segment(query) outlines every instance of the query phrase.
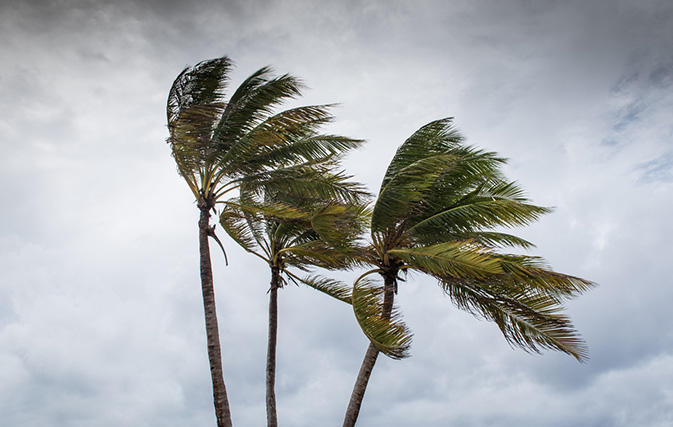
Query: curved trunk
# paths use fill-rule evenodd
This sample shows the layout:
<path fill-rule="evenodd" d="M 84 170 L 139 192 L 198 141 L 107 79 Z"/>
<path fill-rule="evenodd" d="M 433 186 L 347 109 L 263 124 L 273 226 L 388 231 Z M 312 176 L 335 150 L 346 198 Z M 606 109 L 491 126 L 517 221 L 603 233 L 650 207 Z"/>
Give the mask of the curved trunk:
<path fill-rule="evenodd" d="M 354 427 L 357 420 L 368 382 L 380 351 L 374 345 L 370 343 L 365 355 L 353 389 L 344 420 L 343 427 Z M 397 288 L 397 271 L 384 273 L 384 296 L 382 317 L 389 319 L 392 313 L 395 292 Z"/>
<path fill-rule="evenodd" d="M 278 267 L 272 267 L 272 276 L 269 294 L 269 318 L 268 341 L 267 354 L 266 377 L 266 397 L 267 427 L 277 427 L 278 423 L 277 418 L 275 390 L 276 360 L 277 334 L 278 314 L 277 297 L 280 280 L 280 271 Z"/>
<path fill-rule="evenodd" d="M 200 271 L 205 318 L 208 352 L 213 389 L 214 403 L 218 427 L 232 427 L 231 414 L 223 375 L 220 344 L 213 283 L 213 277 L 209 246 L 209 221 L 210 217 L 209 208 L 200 206 L 199 233 Z"/>

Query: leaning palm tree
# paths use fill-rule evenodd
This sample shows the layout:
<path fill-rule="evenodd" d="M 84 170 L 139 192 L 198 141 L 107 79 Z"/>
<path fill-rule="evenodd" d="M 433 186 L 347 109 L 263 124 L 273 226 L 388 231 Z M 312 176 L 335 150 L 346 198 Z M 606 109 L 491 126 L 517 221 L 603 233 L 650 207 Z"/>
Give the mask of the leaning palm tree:
<path fill-rule="evenodd" d="M 583 279 L 554 272 L 538 257 L 499 253 L 500 249 L 509 247 L 532 248 L 531 242 L 501 231 L 506 227 L 523 226 L 536 220 L 551 210 L 531 204 L 517 184 L 506 180 L 499 169 L 506 161 L 494 153 L 482 151 L 464 144 L 462 136 L 452 127 L 452 119 L 441 119 L 423 126 L 402 144 L 389 165 L 373 208 L 370 225 L 371 241 L 362 251 L 360 259 L 373 267 L 355 281 L 352 292 L 352 303 L 356 318 L 370 342 L 353 390 L 343 426 L 355 425 L 370 375 L 380 352 L 396 360 L 407 356 L 411 336 L 393 303 L 402 274 L 414 271 L 432 276 L 457 307 L 496 323 L 510 344 L 535 352 L 545 349 L 560 350 L 582 361 L 586 358 L 586 348 L 567 317 L 561 313 L 563 301 L 587 290 L 593 283 Z M 384 281 L 382 286 L 374 279 L 378 276 Z"/>
<path fill-rule="evenodd" d="M 208 348 L 216 416 L 218 427 L 232 426 L 228 399 L 222 369 L 221 354 L 208 238 L 213 237 L 220 244 L 210 223 L 210 217 L 217 205 L 233 195 L 242 186 L 252 189 L 272 188 L 276 181 L 286 183 L 295 172 L 296 165 L 313 161 L 357 144 L 348 138 L 308 138 L 298 145 L 293 135 L 302 135 L 332 119 L 326 105 L 300 107 L 273 114 L 274 108 L 286 100 L 300 95 L 302 83 L 288 74 L 273 78 L 271 68 L 264 67 L 249 76 L 227 99 L 225 94 L 232 63 L 228 56 L 200 62 L 195 66 L 185 68 L 175 80 L 170 90 L 167 103 L 168 139 L 179 173 L 185 180 L 194 196 L 200 213 L 199 230 L 200 269 Z"/>
<path fill-rule="evenodd" d="M 269 292 L 268 338 L 266 376 L 266 396 L 267 426 L 274 427 L 278 426 L 275 391 L 278 315 L 278 290 L 284 287 L 288 280 L 297 283 L 301 282 L 340 300 L 350 303 L 350 289 L 332 280 L 315 276 L 299 277 L 296 270 L 307 272 L 315 266 L 330 270 L 350 268 L 354 262 L 350 249 L 364 228 L 366 213 L 364 199 L 367 195 L 358 184 L 348 181 L 348 177 L 340 173 L 333 173 L 334 162 L 330 161 L 310 165 L 291 179 L 292 186 L 259 192 L 249 192 L 247 187 L 241 187 L 241 197 L 227 202 L 220 216 L 220 223 L 229 236 L 245 249 L 265 261 L 270 266 L 271 276 Z"/>

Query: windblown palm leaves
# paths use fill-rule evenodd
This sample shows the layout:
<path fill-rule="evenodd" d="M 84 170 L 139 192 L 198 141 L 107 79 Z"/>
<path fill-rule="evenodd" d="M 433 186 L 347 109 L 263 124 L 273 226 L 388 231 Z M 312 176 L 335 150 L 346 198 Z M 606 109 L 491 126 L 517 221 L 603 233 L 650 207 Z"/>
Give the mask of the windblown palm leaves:
<path fill-rule="evenodd" d="M 592 286 L 592 282 L 551 271 L 538 257 L 499 254 L 498 249 L 509 247 L 531 248 L 531 243 L 496 229 L 529 224 L 552 210 L 530 204 L 517 184 L 506 181 L 499 169 L 505 160 L 491 153 L 465 146 L 459 133 L 452 127 L 450 118 L 429 123 L 415 133 L 399 148 L 387 171 L 374 207 L 371 222 L 372 244 L 368 249 L 368 260 L 379 269 L 371 271 L 392 275 L 412 269 L 433 276 L 457 306 L 497 323 L 509 342 L 528 350 L 537 351 L 538 347 L 555 349 L 568 353 L 581 360 L 587 355 L 568 319 L 560 314 L 562 300 L 578 295 Z"/>
<path fill-rule="evenodd" d="M 393 305 L 400 273 L 415 271 L 432 276 L 457 307 L 496 323 L 509 343 L 536 353 L 541 349 L 559 350 L 584 361 L 587 349 L 567 317 L 562 314 L 563 302 L 590 288 L 592 283 L 584 279 L 553 272 L 539 258 L 501 253 L 506 248 L 532 248 L 531 242 L 501 231 L 505 228 L 528 225 L 552 210 L 531 204 L 517 184 L 506 180 L 500 169 L 506 160 L 494 154 L 465 145 L 462 137 L 452 125 L 451 119 L 441 119 L 423 126 L 401 145 L 386 171 L 371 217 L 371 244 L 362 251 L 360 259 L 374 267 L 356 280 L 353 291 L 353 305 L 356 317 L 371 343 L 354 389 L 344 426 L 354 425 L 368 379 L 379 351 L 393 358 L 406 357 L 411 336 Z M 370 276 L 377 272 L 384 280 L 383 286 L 374 286 Z M 357 307 L 362 300 L 364 308 Z"/>
<path fill-rule="evenodd" d="M 267 262 L 271 271 L 271 284 L 269 292 L 269 324 L 266 385 L 267 426 L 278 426 L 276 409 L 275 386 L 278 292 L 286 283 L 286 277 L 295 282 L 302 282 L 340 300 L 350 302 L 350 289 L 335 281 L 319 277 L 300 278 L 290 268 L 306 271 L 314 267 L 329 269 L 349 268 L 354 261 L 347 250 L 359 236 L 364 227 L 365 210 L 363 199 L 367 194 L 356 184 L 349 182 L 344 174 L 334 174 L 331 169 L 335 165 L 330 158 L 329 162 L 311 165 L 291 180 L 292 185 L 283 187 L 277 185 L 264 191 L 251 191 L 245 186 L 241 188 L 241 196 L 227 202 L 220 216 L 220 222 L 224 230 L 245 249 Z"/>
<path fill-rule="evenodd" d="M 271 266 L 279 267 L 279 272 L 292 281 L 301 282 L 325 292 L 330 287 L 321 279 L 301 278 L 289 269 L 307 271 L 315 267 L 330 269 L 350 268 L 356 261 L 353 256 L 354 242 L 359 239 L 364 228 L 368 213 L 364 203 L 368 195 L 359 184 L 348 181 L 349 177 L 342 174 L 334 174 L 324 165 L 314 165 L 323 170 L 319 173 L 308 173 L 296 176 L 284 186 L 275 180 L 272 189 L 255 194 L 249 193 L 246 188 L 241 188 L 241 196 L 227 200 L 224 204 L 220 216 L 220 223 L 227 234 L 242 247 L 267 262 Z"/>
<path fill-rule="evenodd" d="M 320 162 L 343 151 L 357 147 L 362 141 L 337 136 L 318 134 L 316 129 L 332 120 L 328 105 L 306 106 L 272 114 L 273 109 L 284 101 L 299 95 L 303 84 L 297 79 L 288 75 L 272 78 L 270 68 L 262 68 L 246 79 L 227 101 L 225 94 L 228 83 L 227 74 L 231 68 L 231 61 L 226 57 L 201 62 L 194 67 L 187 67 L 175 81 L 169 95 L 167 113 L 170 136 L 168 140 L 179 170 L 197 199 L 203 198 L 211 202 L 219 201 L 222 196 L 244 185 L 253 189 L 272 184 L 274 179 L 289 180 L 307 163 Z"/>
<path fill-rule="evenodd" d="M 273 77 L 270 69 L 265 67 L 252 74 L 227 99 L 228 77 L 232 64 L 227 56 L 201 62 L 195 66 L 185 68 L 174 81 L 167 100 L 168 139 L 179 173 L 186 181 L 196 200 L 200 213 L 199 225 L 201 277 L 209 355 L 217 420 L 220 427 L 232 425 L 222 368 L 208 238 L 215 237 L 214 228 L 210 226 L 210 216 L 218 203 L 226 203 L 239 192 L 239 201 L 254 200 L 258 195 L 278 192 L 307 191 L 296 187 L 295 176 L 319 174 L 340 154 L 359 145 L 361 141 L 337 136 L 320 134 L 317 129 L 332 119 L 328 105 L 307 106 L 291 109 L 274 114 L 274 109 L 284 101 L 299 95 L 302 88 L 300 81 L 289 75 Z M 310 187 L 312 192 L 326 196 L 338 191 L 349 192 L 348 186 L 333 185 L 333 190 L 327 184 Z"/>
<path fill-rule="evenodd" d="M 563 311 L 563 302 L 592 287 L 592 282 L 551 271 L 541 258 L 507 253 L 506 249 L 532 249 L 532 243 L 502 230 L 534 222 L 551 209 L 532 205 L 516 183 L 508 181 L 500 170 L 506 159 L 466 145 L 448 118 L 425 125 L 403 143 L 391 161 L 372 209 L 364 208 L 365 192 L 342 172 L 337 172 L 340 155 L 360 145 L 362 141 L 319 132 L 322 126 L 332 120 L 330 105 L 305 106 L 274 113 L 279 104 L 301 94 L 302 83 L 290 75 L 274 76 L 269 68 L 262 68 L 246 79 L 228 99 L 226 95 L 232 62 L 224 57 L 201 62 L 180 72 L 171 88 L 167 103 L 168 141 L 179 172 L 195 197 L 200 212 L 199 231 L 202 289 L 216 414 L 219 427 L 232 426 L 222 369 L 208 237 L 216 238 L 209 216 L 220 207 L 220 224 L 237 243 L 269 264 L 271 271 L 267 373 L 267 425 L 277 426 L 274 391 L 277 290 L 290 280 L 303 283 L 353 305 L 356 318 L 370 342 L 343 425 L 354 426 L 371 370 L 380 351 L 395 359 L 407 357 L 411 336 L 394 304 L 400 275 L 413 270 L 433 277 L 457 307 L 496 323 L 509 343 L 529 351 L 558 350 L 584 361 L 587 349 Z M 372 267 L 355 281 L 352 291 L 333 279 L 318 276 L 300 277 L 292 269 L 308 271 L 315 267 L 330 269 L 350 268 L 356 265 Z M 370 241 L 366 244 L 357 241 L 365 224 L 370 227 Z"/>

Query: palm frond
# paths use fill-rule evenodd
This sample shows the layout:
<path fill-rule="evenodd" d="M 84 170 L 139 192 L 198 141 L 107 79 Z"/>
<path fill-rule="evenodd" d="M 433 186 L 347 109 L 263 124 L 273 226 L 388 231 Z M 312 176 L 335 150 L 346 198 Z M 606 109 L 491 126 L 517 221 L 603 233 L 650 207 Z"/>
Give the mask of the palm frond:
<path fill-rule="evenodd" d="M 546 263 L 542 258 L 538 257 L 519 255 L 506 254 L 504 255 L 499 255 L 505 278 L 503 279 L 509 288 L 513 288 L 518 287 L 537 291 L 543 293 L 559 300 L 573 298 L 582 293 L 587 291 L 596 286 L 594 282 L 577 277 L 556 272 L 550 269 Z"/>
<path fill-rule="evenodd" d="M 328 246 L 319 241 L 315 241 L 297 245 L 289 246 L 280 250 L 279 255 L 283 256 L 284 261 L 287 266 L 295 267 L 300 269 L 307 270 L 316 267 L 331 270 L 349 268 L 349 259 L 345 257 L 343 253 Z"/>
<path fill-rule="evenodd" d="M 370 216 L 370 211 L 366 205 L 362 204 L 345 204 L 329 203 L 312 216 L 311 221 L 312 228 L 319 234 L 321 238 L 332 246 L 346 253 L 354 251 L 366 227 L 367 221 Z"/>
<path fill-rule="evenodd" d="M 445 118 L 426 124 L 409 137 L 398 149 L 390 163 L 385 175 L 381 186 L 381 190 L 402 171 L 414 163 L 425 158 L 445 154 L 463 141 L 463 137 L 452 126 L 452 118 Z"/>
<path fill-rule="evenodd" d="M 277 169 L 264 171 L 246 176 L 240 180 L 240 185 L 247 187 L 245 191 L 255 191 L 258 195 L 265 194 L 282 194 L 290 198 L 313 199 L 327 203 L 331 202 L 356 203 L 369 195 L 361 184 L 351 181 L 351 177 L 342 172 L 335 172 L 332 165 L 323 163 L 319 164 L 305 163 Z"/>
<path fill-rule="evenodd" d="M 191 170 L 197 170 L 201 167 L 211 158 L 213 149 L 210 145 L 210 139 L 212 135 L 212 129 L 213 123 L 221 111 L 222 104 L 216 103 L 215 104 L 199 105 L 193 105 L 182 110 L 178 118 L 171 126 L 170 136 L 167 141 L 170 145 L 173 152 L 173 156 L 180 165 Z"/>
<path fill-rule="evenodd" d="M 412 240 L 418 244 L 427 245 L 431 245 L 451 241 L 471 241 L 480 246 L 489 249 L 512 247 L 527 249 L 535 248 L 534 244 L 520 237 L 505 233 L 492 231 L 459 231 L 451 229 L 442 228 L 434 229 L 432 233 L 426 232 L 428 230 L 418 229 L 413 229 L 409 230 Z"/>
<path fill-rule="evenodd" d="M 275 152 L 285 147 L 291 146 L 300 139 L 316 135 L 319 127 L 333 118 L 329 111 L 329 105 L 313 105 L 300 107 L 283 111 L 274 115 L 267 117 L 262 121 L 251 126 L 241 135 L 236 137 L 234 143 L 227 142 L 234 137 L 218 131 L 214 136 L 218 144 L 227 148 L 220 151 L 224 154 L 218 160 L 220 167 L 227 169 L 236 169 L 239 174 L 250 173 L 280 164 L 277 159 L 281 154 L 274 155 Z"/>
<path fill-rule="evenodd" d="M 460 205 L 451 207 L 421 221 L 412 226 L 409 231 L 414 234 L 421 235 L 432 235 L 447 230 L 454 233 L 480 230 L 484 228 L 490 229 L 499 226 L 515 227 L 527 225 L 537 220 L 544 214 L 551 212 L 551 209 L 521 202 L 509 200 L 490 198 L 492 199 L 481 199 Z"/>
<path fill-rule="evenodd" d="M 389 318 L 382 316 L 383 310 L 383 288 L 376 285 L 375 281 L 367 277 L 361 277 L 353 284 L 352 297 L 352 304 L 356 319 L 364 333 L 370 341 L 380 352 L 393 359 L 401 359 L 409 356 L 408 352 L 412 339 L 412 334 L 406 325 L 402 322 L 401 317 L 397 309 L 393 308 Z"/>
<path fill-rule="evenodd" d="M 321 276 L 309 276 L 297 280 L 299 280 L 306 285 L 323 293 L 348 304 L 352 304 L 352 297 L 351 288 L 347 285 L 339 281 L 329 278 Z"/>
<path fill-rule="evenodd" d="M 456 158 L 455 162 L 442 170 L 441 174 L 433 183 L 432 187 L 427 191 L 426 200 L 422 208 L 412 215 L 410 224 L 414 224 L 452 206 L 463 204 L 476 196 L 491 197 L 493 194 L 485 194 L 484 189 L 503 179 L 499 169 L 504 160 L 494 153 L 486 152 L 470 147 L 456 147 L 449 152 Z"/>
<path fill-rule="evenodd" d="M 243 82 L 232 96 L 216 128 L 216 140 L 224 147 L 223 151 L 228 151 L 240 144 L 241 138 L 271 115 L 275 107 L 286 100 L 297 97 L 301 92 L 303 85 L 300 80 L 287 74 L 274 78 L 270 76 L 272 70 L 268 67 L 264 67 L 253 74 Z"/>
<path fill-rule="evenodd" d="M 502 272 L 500 261 L 490 253 L 483 251 L 480 247 L 472 245 L 468 242 L 446 242 L 440 244 L 410 248 L 396 248 L 388 251 L 388 255 L 401 260 L 411 269 L 419 270 L 436 277 L 447 277 L 460 278 L 473 277 L 484 278 L 492 274 L 497 274 Z"/>
<path fill-rule="evenodd" d="M 478 283 L 472 280 L 452 280 L 441 283 L 444 289 L 458 307 L 477 316 L 496 323 L 509 343 L 525 350 L 539 353 L 543 348 L 561 351 L 571 355 L 580 361 L 585 361 L 588 357 L 586 345 L 572 325 L 569 319 L 561 313 L 562 307 L 556 299 L 544 294 L 517 289 L 507 291 L 500 286 L 494 293 L 487 282 Z"/>
<path fill-rule="evenodd" d="M 204 105 L 221 104 L 228 82 L 228 73 L 232 66 L 232 62 L 227 56 L 203 61 L 192 67 L 186 67 L 175 80 L 169 92 L 167 103 L 167 117 L 169 130 L 179 118 L 182 112 L 196 105 Z"/>
<path fill-rule="evenodd" d="M 262 168 L 276 168 L 285 166 L 293 163 L 308 162 L 315 163 L 326 162 L 338 156 L 342 156 L 348 151 L 356 148 L 361 145 L 363 141 L 335 135 L 313 134 L 309 134 L 288 144 L 274 148 L 255 158 L 254 163 L 250 164 L 251 169 L 258 170 Z"/>
<path fill-rule="evenodd" d="M 295 221 L 299 220 L 310 221 L 312 213 L 303 207 L 277 201 L 271 201 L 264 203 L 253 201 L 247 201 L 243 202 L 240 198 L 231 198 L 224 203 L 229 206 L 234 207 L 242 212 L 248 212 L 260 218 L 273 217 L 281 221 Z"/>
<path fill-rule="evenodd" d="M 422 158 L 400 170 L 383 186 L 375 203 L 372 213 L 371 227 L 373 232 L 383 231 L 394 226 L 414 213 L 424 202 L 428 191 L 433 185 L 437 178 L 441 176 L 443 170 L 455 162 L 456 157 L 452 155 L 437 155 Z"/>
<path fill-rule="evenodd" d="M 225 204 L 219 218 L 219 222 L 224 230 L 233 240 L 247 251 L 250 252 L 254 252 L 257 245 L 256 240 L 247 224 L 246 218 L 242 211 L 236 208 L 237 206 L 229 204 Z"/>

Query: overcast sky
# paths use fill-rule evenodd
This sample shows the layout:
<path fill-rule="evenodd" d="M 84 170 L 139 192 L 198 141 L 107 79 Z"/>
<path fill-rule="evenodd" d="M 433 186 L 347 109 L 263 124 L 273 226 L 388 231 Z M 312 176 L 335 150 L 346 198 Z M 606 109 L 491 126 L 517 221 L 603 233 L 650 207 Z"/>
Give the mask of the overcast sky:
<path fill-rule="evenodd" d="M 590 348 L 590 362 L 582 364 L 561 353 L 534 355 L 510 348 L 494 325 L 457 310 L 431 279 L 415 276 L 401 286 L 398 302 L 414 337 L 411 358 L 400 361 L 378 359 L 357 426 L 673 426 L 673 317 L 671 313 L 673 265 L 673 3 L 669 0 L 523 1 L 329 1 L 45 1 L 3 0 L 0 9 L 0 424 L 13 427 L 215 426 L 198 273 L 198 212 L 187 186 L 178 175 L 166 141 L 165 102 L 172 81 L 186 65 L 227 54 L 236 62 L 232 86 L 263 65 L 301 77 L 310 88 L 300 103 L 339 103 L 330 131 L 368 140 L 365 148 L 348 156 L 347 169 L 374 192 L 397 146 L 424 123 L 451 115 L 470 143 L 510 158 L 506 173 L 521 184 L 537 204 L 557 207 L 555 212 L 517 234 L 538 244 L 532 254 L 544 256 L 556 270 L 593 280 L 600 286 L 568 304 L 568 312 Z M 357 326 L 350 307 L 307 288 L 291 286 L 281 291 L 277 394 L 280 424 L 299 427 L 340 425 L 367 342 Z M 231 264 L 225 268 L 221 253 L 212 251 L 225 374 L 236 426 L 263 426 L 268 267 L 223 237 Z"/>

